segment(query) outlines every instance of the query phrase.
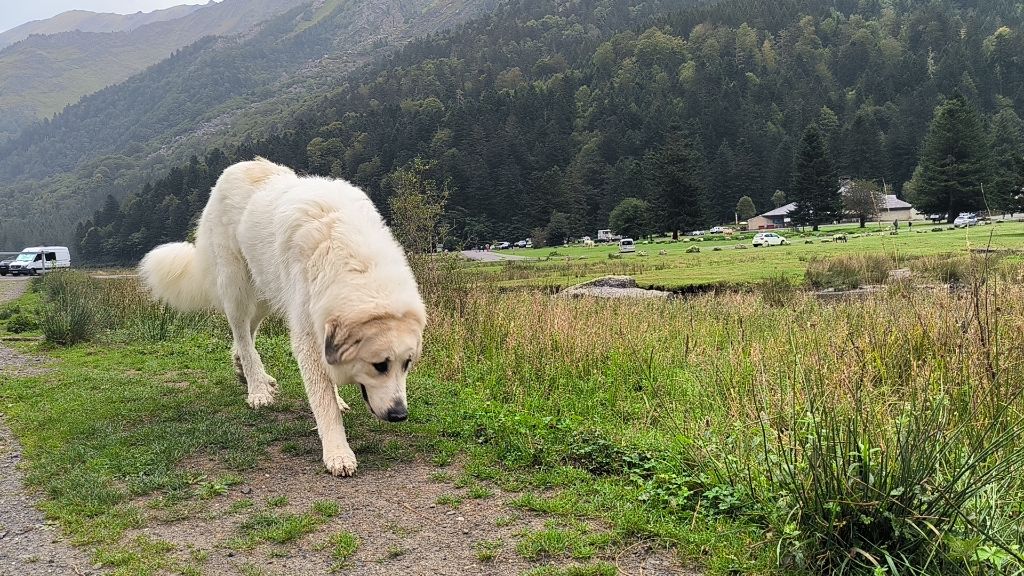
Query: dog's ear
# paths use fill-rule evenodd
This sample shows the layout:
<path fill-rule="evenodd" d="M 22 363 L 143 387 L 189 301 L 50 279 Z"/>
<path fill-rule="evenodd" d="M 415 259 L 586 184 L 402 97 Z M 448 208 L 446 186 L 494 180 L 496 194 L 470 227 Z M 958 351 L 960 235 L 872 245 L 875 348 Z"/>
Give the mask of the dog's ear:
<path fill-rule="evenodd" d="M 332 318 L 326 325 L 325 330 L 324 352 L 326 361 L 333 366 L 351 359 L 362 340 L 361 333 L 358 326 L 354 327 L 349 327 Z"/>

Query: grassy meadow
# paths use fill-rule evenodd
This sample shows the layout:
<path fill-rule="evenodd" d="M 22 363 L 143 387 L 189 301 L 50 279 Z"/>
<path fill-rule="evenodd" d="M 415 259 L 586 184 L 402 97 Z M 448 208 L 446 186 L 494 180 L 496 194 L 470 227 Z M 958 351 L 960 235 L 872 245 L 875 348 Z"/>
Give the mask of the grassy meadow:
<path fill-rule="evenodd" d="M 900 268 L 913 259 L 941 254 L 965 254 L 974 249 L 987 249 L 1017 251 L 1024 247 L 1024 222 L 998 222 L 990 225 L 961 229 L 927 223 L 919 223 L 908 229 L 904 222 L 895 236 L 890 227 L 868 227 L 864 229 L 848 226 L 823 227 L 820 233 L 780 231 L 792 244 L 786 246 L 754 249 L 750 246 L 753 233 L 738 233 L 729 238 L 719 235 L 681 239 L 677 243 L 662 237 L 649 244 L 638 243 L 636 253 L 619 255 L 617 245 L 600 245 L 590 248 L 579 246 L 508 250 L 501 253 L 530 259 L 490 263 L 478 263 L 471 268 L 480 281 L 505 288 L 526 287 L 545 287 L 562 288 L 609 274 L 633 275 L 640 286 L 682 291 L 720 286 L 744 287 L 782 274 L 794 282 L 800 282 L 810 262 L 847 255 L 883 255 L 892 260 L 894 267 Z M 837 233 L 846 233 L 847 243 L 831 243 L 831 236 Z"/>
<path fill-rule="evenodd" d="M 712 574 L 1017 574 L 1024 570 L 1024 414 L 1023 269 L 1013 255 L 968 253 L 963 231 L 853 238 L 848 244 L 801 244 L 765 250 L 702 251 L 687 254 L 685 243 L 666 245 L 667 261 L 688 264 L 636 274 L 708 274 L 732 266 L 756 272 L 741 277 L 750 289 L 659 301 L 615 301 L 555 298 L 542 290 L 505 290 L 510 282 L 543 283 L 560 276 L 554 260 L 487 267 L 439 259 L 416 265 L 431 314 L 423 362 L 410 379 L 410 421 L 398 426 L 372 422 L 352 388 L 341 392 L 354 409 L 345 419 L 362 470 L 425 458 L 458 488 L 439 505 L 457 507 L 461 498 L 487 498 L 494 486 L 514 495 L 503 506 L 551 518 L 549 528 L 521 534 L 509 552 L 525 559 L 571 558 L 580 563 L 573 573 L 539 566 L 540 574 L 617 574 L 616 557 L 638 542 L 671 548 L 685 564 Z M 76 272 L 50 275 L 19 301 L 0 307 L 0 333 L 41 334 L 45 343 L 17 342 L 20 349 L 53 357 L 51 373 L 5 376 L 0 407 L 23 446 L 29 481 L 43 492 L 45 512 L 76 542 L 94 547 L 97 561 L 121 574 L 204 573 L 201 556 L 171 561 L 175 543 L 132 539 L 131 532 L 156 522 L 190 522 L 197 503 L 222 496 L 241 474 L 267 466 L 276 451 L 319 456 L 316 435 L 282 325 L 271 319 L 261 331 L 258 348 L 283 389 L 278 404 L 259 413 L 247 409 L 231 368 L 227 329 L 220 317 L 176 314 L 146 301 L 132 279 L 96 280 Z M 284 515 L 257 506 L 234 512 L 245 517 L 237 533 L 214 545 L 228 547 L 281 546 L 318 534 L 333 508 L 325 501 L 300 514 Z M 907 258 L 916 277 L 863 297 L 820 301 L 803 284 L 847 286 L 870 282 Z M 1024 225 L 996 224 L 970 231 L 971 243 L 1016 250 Z M 224 472 L 216 477 L 198 476 L 185 465 L 196 456 L 217 458 Z M 359 540 L 338 533 L 325 553 L 347 558 Z M 476 557 L 491 562 L 500 543 L 480 541 Z M 503 266 L 526 270 L 523 278 L 504 278 Z M 600 264 L 627 265 L 603 255 Z"/>

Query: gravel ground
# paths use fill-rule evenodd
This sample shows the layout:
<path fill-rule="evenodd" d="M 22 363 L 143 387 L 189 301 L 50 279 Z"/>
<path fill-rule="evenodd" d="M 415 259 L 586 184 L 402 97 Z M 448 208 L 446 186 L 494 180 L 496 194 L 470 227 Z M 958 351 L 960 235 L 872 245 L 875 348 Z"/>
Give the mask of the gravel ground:
<path fill-rule="evenodd" d="M 4 423 L 0 413 L 0 576 L 82 575 L 93 573 L 89 559 L 84 552 L 63 542 L 55 526 L 45 521 L 43 515 L 35 506 L 35 497 L 23 487 L 23 474 L 18 465 L 21 459 L 20 447 L 13 435 Z M 36 374 L 45 371 L 41 359 L 26 356 L 0 345 L 0 386 L 3 386 L 3 374 Z M 16 298 L 28 287 L 28 279 L 0 278 L 0 302 Z"/>
<path fill-rule="evenodd" d="M 492 251 L 468 250 L 461 253 L 466 258 L 470 260 L 486 262 L 496 262 L 510 260 L 526 260 L 526 257 Z"/>
<path fill-rule="evenodd" d="M 633 278 L 626 276 L 607 276 L 566 289 L 558 294 L 562 297 L 578 297 L 619 298 L 650 299 L 657 299 L 670 298 L 672 294 L 664 291 L 641 289 Z"/>

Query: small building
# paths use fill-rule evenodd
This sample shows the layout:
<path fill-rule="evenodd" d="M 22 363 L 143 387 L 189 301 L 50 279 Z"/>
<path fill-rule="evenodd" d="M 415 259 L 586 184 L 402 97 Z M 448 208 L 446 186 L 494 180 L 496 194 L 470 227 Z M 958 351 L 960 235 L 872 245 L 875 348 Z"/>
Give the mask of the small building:
<path fill-rule="evenodd" d="M 894 195 L 885 195 L 885 207 L 880 210 L 876 220 L 882 222 L 892 222 L 897 220 L 903 222 L 922 219 L 923 217 L 911 204 L 898 198 Z"/>
<path fill-rule="evenodd" d="M 869 221 L 889 223 L 897 220 L 901 222 L 924 219 L 922 215 L 907 202 L 898 198 L 894 195 L 884 195 L 885 205 L 880 207 L 878 215 Z M 747 229 L 751 231 L 787 228 L 793 226 L 789 215 L 796 207 L 796 202 L 785 205 L 747 220 Z M 843 221 L 852 222 L 857 221 L 857 218 L 847 218 Z"/>
<path fill-rule="evenodd" d="M 792 202 L 760 215 L 748 219 L 747 224 L 747 230 L 767 230 L 790 227 L 791 223 L 789 215 L 796 207 L 796 203 Z"/>

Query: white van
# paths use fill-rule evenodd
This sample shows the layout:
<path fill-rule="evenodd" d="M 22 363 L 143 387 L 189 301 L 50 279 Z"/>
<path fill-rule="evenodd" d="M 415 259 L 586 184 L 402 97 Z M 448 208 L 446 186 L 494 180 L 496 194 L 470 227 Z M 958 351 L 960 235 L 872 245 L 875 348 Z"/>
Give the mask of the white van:
<path fill-rule="evenodd" d="M 633 239 L 629 238 L 624 238 L 619 241 L 619 253 L 630 253 L 635 252 L 635 244 Z"/>
<path fill-rule="evenodd" d="M 69 248 L 61 246 L 42 246 L 25 248 L 10 264 L 9 270 L 12 275 L 33 275 L 60 268 L 69 268 L 71 264 Z"/>

